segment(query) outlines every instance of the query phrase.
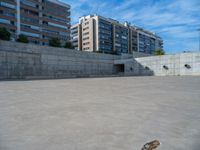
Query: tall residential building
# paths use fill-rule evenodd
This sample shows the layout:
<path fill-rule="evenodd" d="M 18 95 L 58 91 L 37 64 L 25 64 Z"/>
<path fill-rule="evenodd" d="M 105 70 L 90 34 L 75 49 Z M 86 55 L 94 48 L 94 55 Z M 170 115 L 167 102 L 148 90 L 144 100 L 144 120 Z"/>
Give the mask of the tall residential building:
<path fill-rule="evenodd" d="M 72 29 L 71 33 L 72 43 L 78 50 L 89 51 L 94 51 L 108 53 L 114 53 L 118 54 L 125 53 L 132 53 L 133 51 L 146 53 L 151 54 L 153 54 L 156 49 L 163 49 L 163 43 L 162 39 L 155 34 L 151 32 L 145 30 L 141 28 L 135 26 L 131 26 L 131 25 L 127 23 L 123 24 L 115 20 L 96 15 L 88 15 L 90 16 L 85 16 L 80 18 L 78 24 L 74 25 L 71 29 Z M 77 31 L 75 35 L 73 31 L 76 27 L 76 30 L 78 26 L 78 33 Z M 78 39 L 79 43 L 77 46 L 77 41 L 74 39 Z"/>
<path fill-rule="evenodd" d="M 137 51 L 146 53 L 150 53 L 150 54 L 156 50 L 157 49 L 163 49 L 163 42 L 161 38 L 152 33 L 148 31 L 146 31 L 140 28 L 137 29 L 138 44 Z"/>
<path fill-rule="evenodd" d="M 71 29 L 71 37 L 74 37 L 70 40 L 74 43 L 73 44 L 74 49 L 79 50 L 83 49 L 82 48 L 82 29 L 80 24 L 76 24 L 72 26 Z"/>
<path fill-rule="evenodd" d="M 0 27 L 4 27 L 9 30 L 12 34 L 13 41 L 19 34 L 23 34 L 27 36 L 30 42 L 33 43 L 43 45 L 48 45 L 49 39 L 57 37 L 57 38 L 61 39 L 62 44 L 63 43 L 70 40 L 70 6 L 64 3 L 57 0 L 0 0 Z"/>
<path fill-rule="evenodd" d="M 82 40 L 81 38 L 82 42 L 82 50 L 87 51 L 95 51 L 96 48 L 95 37 L 96 39 L 95 35 L 96 31 L 95 28 L 96 28 L 95 26 L 96 22 L 95 24 L 95 19 L 91 18 L 91 19 L 89 18 L 85 19 L 87 18 L 82 18 L 80 19 L 82 31 L 81 32 Z"/>
<path fill-rule="evenodd" d="M 12 38 L 15 38 L 15 33 L 17 30 L 17 6 L 16 8 L 17 4 L 17 1 L 13 0 L 0 0 L 0 27 L 6 27 L 12 34 Z"/>
<path fill-rule="evenodd" d="M 113 36 L 114 34 L 113 39 L 114 37 L 113 48 L 114 52 L 118 53 L 116 54 L 125 53 L 129 53 L 129 28 L 126 26 L 117 22 L 114 22 L 113 25 Z"/>

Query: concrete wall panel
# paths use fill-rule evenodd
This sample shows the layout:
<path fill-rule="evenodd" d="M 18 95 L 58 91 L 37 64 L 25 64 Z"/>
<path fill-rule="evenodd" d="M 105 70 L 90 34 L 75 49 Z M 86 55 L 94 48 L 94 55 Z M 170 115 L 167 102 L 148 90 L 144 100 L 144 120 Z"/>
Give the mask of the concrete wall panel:
<path fill-rule="evenodd" d="M 200 52 L 192 53 L 186 53 L 173 55 L 141 57 L 144 55 L 138 54 L 135 56 L 128 55 L 124 55 L 120 56 L 104 54 L 85 52 L 67 49 L 33 45 L 29 44 L 24 44 L 13 42 L 0 41 L 0 79 L 15 79 L 54 78 L 78 77 L 101 76 L 112 75 L 116 75 L 116 69 L 114 69 L 114 65 L 119 64 L 124 64 L 125 68 L 125 74 L 119 74 L 122 75 L 130 75 L 134 76 L 145 75 L 167 76 L 178 75 L 200 75 Z"/>
<path fill-rule="evenodd" d="M 138 63 L 144 67 L 140 67 L 140 69 L 144 69 L 147 67 L 151 70 L 152 70 L 154 75 L 159 76 L 164 76 L 183 75 L 200 75 L 200 53 L 198 52 L 194 53 L 187 53 L 172 55 L 159 56 L 136 58 L 135 64 L 136 63 Z M 166 66 L 167 68 L 163 67 Z M 188 65 L 188 67 L 185 66 Z M 133 74 L 135 74 L 134 72 Z"/>
<path fill-rule="evenodd" d="M 113 68 L 114 60 L 121 58 L 118 56 L 110 55 L 93 53 L 83 52 L 68 49 L 60 48 L 47 47 L 28 44 L 23 44 L 14 42 L 0 41 L 0 79 L 21 79 L 32 78 L 30 79 L 39 78 L 56 78 L 75 77 L 95 76 L 114 75 Z"/>

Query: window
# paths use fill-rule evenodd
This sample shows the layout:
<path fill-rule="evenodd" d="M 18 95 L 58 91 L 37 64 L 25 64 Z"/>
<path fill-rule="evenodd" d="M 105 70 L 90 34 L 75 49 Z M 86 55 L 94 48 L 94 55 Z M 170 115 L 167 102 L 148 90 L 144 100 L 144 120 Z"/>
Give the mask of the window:
<path fill-rule="evenodd" d="M 84 35 L 88 35 L 90 33 L 88 32 L 84 33 L 82 34 Z"/>
<path fill-rule="evenodd" d="M 23 21 L 35 23 L 39 23 L 39 19 L 30 18 L 22 16 L 21 19 Z"/>
<path fill-rule="evenodd" d="M 83 45 L 89 45 L 91 43 L 89 42 L 85 42 L 87 43 L 83 43 Z"/>
<path fill-rule="evenodd" d="M 31 10 L 25 9 L 21 9 L 21 11 L 27 14 L 32 14 L 30 15 L 38 16 L 39 14 L 39 13 Z"/>
<path fill-rule="evenodd" d="M 8 12 L 4 10 L 0 10 L 0 14 L 11 17 L 15 17 L 15 14 L 13 13 Z"/>
<path fill-rule="evenodd" d="M 37 30 L 39 30 L 39 27 L 37 26 L 29 25 L 25 24 L 21 24 L 21 27 L 28 29 Z"/>
<path fill-rule="evenodd" d="M 46 29 L 43 29 L 43 32 L 51 34 L 57 34 L 58 36 L 59 32 Z"/>
<path fill-rule="evenodd" d="M 83 29 L 84 32 L 86 30 L 90 28 L 88 27 L 84 28 Z"/>
<path fill-rule="evenodd" d="M 43 14 L 43 17 L 52 19 L 52 20 L 64 23 L 66 23 L 68 22 L 64 19 L 52 16 L 49 16 L 45 14 Z"/>
<path fill-rule="evenodd" d="M 6 19 L 1 19 L 0 17 L 0 23 L 7 24 L 11 24 L 11 21 L 10 21 Z"/>
<path fill-rule="evenodd" d="M 65 19 L 63 19 L 56 17 L 50 16 L 51 19 L 57 21 L 61 22 L 66 23 Z"/>
<path fill-rule="evenodd" d="M 47 21 L 43 21 L 44 26 L 45 25 L 48 25 L 48 22 Z"/>
<path fill-rule="evenodd" d="M 54 23 L 48 22 L 44 22 L 42 23 L 50 26 L 52 26 L 60 28 L 67 29 L 67 27 L 65 26 Z"/>
<path fill-rule="evenodd" d="M 84 40 L 82 41 L 89 40 L 89 37 L 87 37 L 82 39 Z"/>
<path fill-rule="evenodd" d="M 87 47 L 85 48 L 82 49 L 84 50 L 89 50 L 91 48 Z"/>
<path fill-rule="evenodd" d="M 27 0 L 21 0 L 19 1 L 25 5 L 32 7 L 38 8 L 38 5 L 34 3 Z"/>
<path fill-rule="evenodd" d="M 10 21 L 11 26 L 12 25 L 15 25 L 14 21 Z"/>
<path fill-rule="evenodd" d="M 88 25 L 89 23 L 90 22 L 86 22 L 85 25 Z"/>
<path fill-rule="evenodd" d="M 122 36 L 122 39 L 127 39 L 127 37 L 126 36 Z"/>
<path fill-rule="evenodd" d="M 122 44 L 116 43 L 115 42 L 115 46 L 120 47 L 121 45 Z"/>
<path fill-rule="evenodd" d="M 21 31 L 21 34 L 27 35 L 28 36 L 35 37 L 39 38 L 39 34 L 29 32 Z"/>
<path fill-rule="evenodd" d="M 78 33 L 78 31 L 75 31 L 71 30 L 71 34 L 73 35 L 77 35 Z"/>
<path fill-rule="evenodd" d="M 70 29 L 73 31 L 77 31 L 79 29 L 76 27 Z"/>
<path fill-rule="evenodd" d="M 68 33 L 64 32 L 59 32 L 59 35 L 64 36 L 68 36 Z"/>
<path fill-rule="evenodd" d="M 15 9 L 16 7 L 16 6 L 8 3 L 2 2 L 0 2 L 0 6 L 6 7 L 11 9 Z"/>
<path fill-rule="evenodd" d="M 48 46 L 48 43 L 44 43 L 43 41 L 42 45 L 44 46 Z"/>

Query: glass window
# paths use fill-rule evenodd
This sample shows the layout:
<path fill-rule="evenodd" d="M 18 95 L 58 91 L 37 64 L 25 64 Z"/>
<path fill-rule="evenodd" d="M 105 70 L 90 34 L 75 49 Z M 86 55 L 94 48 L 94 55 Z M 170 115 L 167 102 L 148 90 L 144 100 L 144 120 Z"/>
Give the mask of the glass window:
<path fill-rule="evenodd" d="M 19 1 L 25 5 L 31 6 L 32 7 L 36 7 L 37 9 L 38 5 L 34 3 L 27 0 L 21 0 Z"/>
<path fill-rule="evenodd" d="M 35 37 L 39 38 L 39 34 L 29 32 L 21 31 L 21 34 L 27 35 L 28 36 Z"/>
<path fill-rule="evenodd" d="M 0 2 L 0 6 L 6 7 L 12 9 L 16 9 L 16 6 L 5 2 Z"/>

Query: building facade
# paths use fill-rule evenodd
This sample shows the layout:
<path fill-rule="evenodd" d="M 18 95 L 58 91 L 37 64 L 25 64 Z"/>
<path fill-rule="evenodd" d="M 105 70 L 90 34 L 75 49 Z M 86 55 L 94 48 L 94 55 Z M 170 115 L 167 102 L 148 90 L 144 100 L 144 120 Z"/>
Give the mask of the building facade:
<path fill-rule="evenodd" d="M 163 47 L 163 43 L 161 38 L 157 36 L 156 36 L 150 32 L 146 31 L 142 29 L 138 29 L 137 35 L 138 39 L 138 44 L 137 51 L 140 52 L 152 54 L 152 52 L 153 52 L 157 49 L 162 49 Z"/>
<path fill-rule="evenodd" d="M 28 38 L 30 43 L 38 44 L 43 45 L 48 45 L 49 39 L 54 38 L 59 38 L 63 44 L 70 39 L 70 6 L 57 0 L 0 0 L 0 27 L 4 27 L 10 31 L 12 35 L 12 39 L 15 40 L 18 36 L 20 34 L 26 35 Z"/>
<path fill-rule="evenodd" d="M 129 53 L 129 29 L 128 27 L 123 25 L 124 24 L 120 24 L 116 22 L 115 24 L 115 21 L 113 26 L 114 30 L 114 37 L 113 35 L 114 39 L 114 43 L 113 48 L 114 46 L 114 50 L 117 54 L 124 53 Z"/>
<path fill-rule="evenodd" d="M 149 54 L 153 54 L 154 53 L 156 49 L 163 49 L 163 40 L 155 34 L 151 32 L 145 30 L 141 28 L 135 26 L 131 26 L 131 25 L 127 23 L 123 24 L 115 20 L 96 15 L 91 15 L 87 16 L 84 16 L 79 19 L 79 23 L 75 25 L 75 26 L 79 26 L 80 32 L 77 33 L 79 34 L 73 34 L 73 31 L 72 31 L 71 35 L 72 43 L 77 49 L 85 51 L 109 53 L 119 54 L 124 53 L 132 53 L 133 51 L 145 53 Z M 77 47 L 76 37 L 77 38 L 79 39 L 79 46 Z M 71 29 L 73 30 L 74 26 Z"/>
<path fill-rule="evenodd" d="M 96 50 L 95 37 L 95 19 L 91 18 L 81 18 L 80 20 L 81 24 L 80 22 L 82 28 L 82 32 L 81 30 L 82 36 L 81 34 L 82 38 L 82 50 L 87 51 L 94 51 Z"/>
<path fill-rule="evenodd" d="M 17 4 L 17 1 L 13 0 L 0 0 L 0 27 L 6 27 L 10 32 L 12 36 L 12 38 L 15 38 L 15 33 L 17 30 L 17 6 L 16 8 Z"/>
<path fill-rule="evenodd" d="M 79 50 L 79 52 L 82 48 L 82 28 L 80 24 L 76 24 L 72 26 L 71 29 L 71 38 L 72 36 L 71 40 L 73 44 L 74 49 Z"/>

